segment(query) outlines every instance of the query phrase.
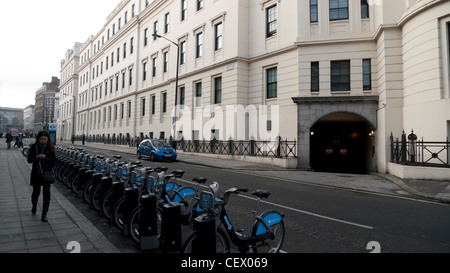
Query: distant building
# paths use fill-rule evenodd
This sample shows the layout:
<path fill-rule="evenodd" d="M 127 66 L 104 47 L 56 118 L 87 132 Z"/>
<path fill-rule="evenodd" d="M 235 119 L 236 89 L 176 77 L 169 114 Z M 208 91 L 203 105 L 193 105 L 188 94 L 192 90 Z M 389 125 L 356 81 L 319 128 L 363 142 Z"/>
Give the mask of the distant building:
<path fill-rule="evenodd" d="M 73 49 L 66 50 L 65 58 L 61 60 L 61 80 L 59 90 L 60 88 L 60 97 L 59 104 L 57 108 L 57 139 L 70 140 L 72 135 L 75 135 L 74 128 L 76 120 L 75 117 L 75 112 L 77 100 L 79 83 L 78 79 L 79 55 L 82 44 L 80 43 L 75 43 Z"/>
<path fill-rule="evenodd" d="M 30 105 L 26 106 L 23 112 L 23 125 L 24 123 L 23 130 L 24 134 L 29 134 L 33 132 L 34 128 L 35 109 L 35 105 Z"/>
<path fill-rule="evenodd" d="M 8 130 L 13 128 L 22 131 L 23 127 L 23 116 L 24 110 L 22 109 L 16 108 L 0 107 L 0 133 L 6 134 Z"/>
<path fill-rule="evenodd" d="M 52 77 L 52 82 L 44 82 L 41 88 L 36 91 L 35 106 L 34 131 L 38 132 L 44 129 L 48 129 L 48 125 L 51 123 L 55 123 L 57 121 L 54 119 L 55 109 L 55 93 L 59 92 L 59 88 L 60 80 L 56 77 Z"/>

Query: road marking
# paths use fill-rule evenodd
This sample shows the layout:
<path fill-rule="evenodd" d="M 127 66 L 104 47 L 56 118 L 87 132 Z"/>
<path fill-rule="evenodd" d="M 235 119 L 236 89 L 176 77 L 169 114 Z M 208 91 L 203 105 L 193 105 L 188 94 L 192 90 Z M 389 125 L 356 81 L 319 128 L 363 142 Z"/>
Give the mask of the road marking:
<path fill-rule="evenodd" d="M 349 225 L 355 226 L 361 228 L 373 230 L 375 228 L 370 226 L 369 226 L 351 222 L 347 221 L 318 214 L 298 209 L 266 201 L 262 200 L 260 202 L 265 203 L 270 205 L 275 206 L 293 211 L 311 216 L 336 222 Z M 247 196 L 240 194 L 236 194 L 240 197 L 251 200 L 255 201 L 258 199 L 248 196 Z M 192 182 L 182 179 L 178 179 L 176 180 L 181 181 L 189 184 L 198 185 L 197 183 Z M 210 187 L 204 185 L 200 185 L 200 186 L 205 188 L 209 188 Z"/>

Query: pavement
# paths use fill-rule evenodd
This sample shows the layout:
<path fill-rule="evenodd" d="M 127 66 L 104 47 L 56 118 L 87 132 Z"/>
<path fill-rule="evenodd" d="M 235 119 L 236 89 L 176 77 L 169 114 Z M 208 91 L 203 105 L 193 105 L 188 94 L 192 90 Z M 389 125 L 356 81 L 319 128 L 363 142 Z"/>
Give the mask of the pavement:
<path fill-rule="evenodd" d="M 56 185 L 51 188 L 51 200 L 50 210 L 48 214 L 49 222 L 43 223 L 40 219 L 40 212 L 42 208 L 42 194 L 38 204 L 38 212 L 35 216 L 31 214 L 31 193 L 32 189 L 29 185 L 31 166 L 18 148 L 7 149 L 5 141 L 0 141 L 0 227 L 0 253 L 68 253 L 74 250 L 72 243 L 80 244 L 82 253 L 120 253 L 141 252 L 137 248 L 116 239 L 112 231 L 100 223 L 96 223 L 86 210 L 74 205 L 74 201 L 65 194 L 64 189 Z M 293 182 L 365 192 L 415 198 L 450 204 L 450 179 L 446 181 L 405 180 L 386 174 L 372 174 L 364 175 L 310 172 L 297 170 L 283 169 L 278 167 L 229 159 L 225 156 L 218 156 L 193 154 L 178 152 L 178 160 L 187 163 L 248 172 L 271 177 L 282 182 Z M 136 154 L 136 147 L 86 143 L 85 147 L 92 147 L 116 151 L 119 154 Z M 73 144 L 66 142 L 57 144 L 68 146 Z M 82 146 L 80 142 L 74 146 Z M 123 239 L 132 242 L 127 238 Z"/>

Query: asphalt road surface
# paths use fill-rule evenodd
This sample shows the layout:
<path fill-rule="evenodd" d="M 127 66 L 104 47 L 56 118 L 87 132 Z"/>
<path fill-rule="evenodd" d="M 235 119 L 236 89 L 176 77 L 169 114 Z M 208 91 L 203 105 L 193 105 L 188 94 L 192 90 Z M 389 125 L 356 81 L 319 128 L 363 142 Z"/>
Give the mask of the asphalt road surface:
<path fill-rule="evenodd" d="M 289 253 L 368 253 L 372 251 L 386 253 L 421 253 L 450 252 L 450 206 L 425 200 L 411 199 L 393 195 L 378 194 L 328 187 L 324 187 L 284 180 L 262 172 L 227 170 L 196 165 L 195 163 L 171 162 L 153 162 L 142 160 L 144 166 L 166 166 L 170 170 L 182 169 L 186 173 L 179 182 L 187 186 L 194 186 L 192 179 L 196 177 L 207 177 L 209 182 L 219 181 L 221 194 L 230 187 L 249 188 L 249 193 L 232 196 L 227 209 L 229 217 L 234 226 L 244 228 L 244 233 L 248 231 L 250 217 L 256 203 L 252 191 L 258 189 L 269 190 L 271 194 L 260 207 L 259 211 L 276 210 L 285 214 L 286 235 L 282 250 Z M 121 236 L 117 229 L 108 225 L 105 220 L 99 217 L 80 200 L 75 198 L 66 190 L 67 195 L 100 229 L 112 241 L 120 248 L 130 252 L 135 252 L 136 248 L 130 240 Z M 117 154 L 117 152 L 86 147 L 87 151 L 101 154 L 107 157 Z M 129 154 L 123 154 L 123 161 L 136 160 L 136 156 Z M 183 227 L 183 237 L 189 234 L 191 227 Z"/>

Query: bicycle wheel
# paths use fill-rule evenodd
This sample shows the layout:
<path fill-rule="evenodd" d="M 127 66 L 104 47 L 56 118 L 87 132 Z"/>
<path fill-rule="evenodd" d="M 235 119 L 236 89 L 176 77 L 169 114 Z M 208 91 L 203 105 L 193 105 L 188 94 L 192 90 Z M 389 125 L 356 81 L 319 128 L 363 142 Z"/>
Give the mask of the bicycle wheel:
<path fill-rule="evenodd" d="M 77 189 L 79 181 L 79 174 L 76 174 L 74 178 L 72 180 L 70 188 L 71 188 L 72 192 L 77 193 Z"/>
<path fill-rule="evenodd" d="M 90 203 L 95 210 L 98 211 L 100 210 L 100 206 L 101 192 L 101 185 L 99 185 L 93 189 L 91 193 L 90 198 L 91 202 Z"/>
<path fill-rule="evenodd" d="M 216 253 L 229 253 L 230 251 L 230 244 L 227 236 L 224 230 L 220 228 L 217 228 L 216 233 Z M 180 251 L 182 253 L 192 253 L 192 249 L 193 243 L 195 239 L 197 236 L 197 231 L 194 231 L 187 239 L 184 243 Z"/>
<path fill-rule="evenodd" d="M 92 189 L 93 183 L 93 182 L 91 179 L 86 185 L 83 191 L 83 198 L 86 202 L 86 203 L 90 204 L 90 197 Z"/>
<path fill-rule="evenodd" d="M 111 217 L 113 217 L 113 221 L 112 222 L 121 230 L 123 230 L 124 226 L 123 217 L 123 213 L 125 198 L 126 200 L 125 196 L 122 196 L 117 202 L 115 206 L 114 207 Z"/>
<path fill-rule="evenodd" d="M 135 243 L 139 244 L 140 242 L 140 237 L 139 226 L 141 214 L 142 207 L 141 205 L 137 207 L 136 207 L 130 215 L 129 221 L 128 224 L 129 234 L 131 238 Z M 161 233 L 162 219 L 162 213 L 160 209 L 158 207 L 156 216 L 157 218 L 157 231 L 158 237 L 159 239 Z"/>
<path fill-rule="evenodd" d="M 101 200 L 100 203 L 100 207 L 101 211 L 106 218 L 109 219 L 111 218 L 111 205 L 112 189 L 106 192 L 104 196 Z"/>
<path fill-rule="evenodd" d="M 283 218 L 280 213 L 274 212 L 265 212 L 261 217 L 266 223 L 270 223 L 269 228 L 273 236 L 266 236 L 267 238 L 263 240 L 258 242 L 254 245 L 252 247 L 255 253 L 277 253 L 280 251 L 284 241 L 285 234 L 285 230 Z M 259 219 L 253 227 L 252 236 L 260 236 L 268 233 L 266 226 L 262 224 L 262 223 Z"/>

